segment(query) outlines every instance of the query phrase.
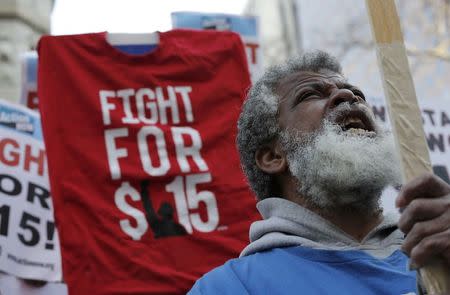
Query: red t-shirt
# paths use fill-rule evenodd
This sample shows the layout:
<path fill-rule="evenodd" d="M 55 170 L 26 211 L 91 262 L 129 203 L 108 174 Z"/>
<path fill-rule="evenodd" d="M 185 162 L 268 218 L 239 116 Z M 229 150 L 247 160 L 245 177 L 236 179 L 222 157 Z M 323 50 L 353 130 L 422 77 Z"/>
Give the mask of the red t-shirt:
<path fill-rule="evenodd" d="M 44 36 L 39 43 L 39 68 L 38 91 L 56 220 L 60 236 L 63 262 L 63 275 L 71 294 L 184 294 L 202 274 L 238 255 L 247 242 L 249 224 L 259 217 L 255 208 L 255 199 L 245 182 L 235 146 L 236 122 L 245 93 L 250 83 L 244 51 L 239 36 L 231 32 L 175 30 L 159 34 L 159 46 L 148 54 L 128 55 L 111 46 L 106 40 L 106 33 L 99 33 L 64 36 Z"/>

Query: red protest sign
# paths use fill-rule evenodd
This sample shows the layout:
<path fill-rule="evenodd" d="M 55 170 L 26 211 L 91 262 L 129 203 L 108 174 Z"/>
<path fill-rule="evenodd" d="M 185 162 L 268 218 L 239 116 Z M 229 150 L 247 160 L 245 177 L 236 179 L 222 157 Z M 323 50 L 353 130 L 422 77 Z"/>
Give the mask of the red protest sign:
<path fill-rule="evenodd" d="M 205 32 L 185 30 L 175 30 L 159 34 L 159 45 L 153 52 L 139 55 L 128 55 L 111 46 L 106 40 L 106 33 L 43 37 L 39 44 L 39 70 L 38 91 L 48 158 L 50 179 L 62 249 L 63 271 L 70 293 L 79 294 L 95 293 L 160 294 L 179 294 L 187 291 L 199 276 L 230 258 L 236 257 L 247 242 L 249 224 L 257 218 L 254 199 L 244 180 L 234 143 L 236 122 L 245 92 L 250 83 L 243 46 L 238 36 L 229 32 Z"/>

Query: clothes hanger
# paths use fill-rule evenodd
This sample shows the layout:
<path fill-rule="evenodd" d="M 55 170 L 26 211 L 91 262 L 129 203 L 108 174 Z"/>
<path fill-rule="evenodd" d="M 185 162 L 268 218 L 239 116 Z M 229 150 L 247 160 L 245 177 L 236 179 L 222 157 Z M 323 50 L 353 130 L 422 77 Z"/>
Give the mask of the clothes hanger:
<path fill-rule="evenodd" d="M 159 32 L 145 33 L 111 33 L 107 32 L 106 38 L 109 43 L 114 46 L 127 45 L 155 45 L 159 44 Z"/>

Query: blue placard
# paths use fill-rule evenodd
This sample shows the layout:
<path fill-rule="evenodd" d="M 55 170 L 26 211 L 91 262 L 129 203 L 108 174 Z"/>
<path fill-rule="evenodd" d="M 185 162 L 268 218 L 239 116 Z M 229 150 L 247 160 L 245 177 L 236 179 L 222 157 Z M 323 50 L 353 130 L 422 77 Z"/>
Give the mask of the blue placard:
<path fill-rule="evenodd" d="M 257 36 L 257 24 L 256 17 L 252 16 L 244 16 L 216 13 L 179 12 L 175 12 L 171 14 L 173 24 L 173 28 L 180 28 L 205 29 L 228 30 L 238 33 L 243 36 Z"/>

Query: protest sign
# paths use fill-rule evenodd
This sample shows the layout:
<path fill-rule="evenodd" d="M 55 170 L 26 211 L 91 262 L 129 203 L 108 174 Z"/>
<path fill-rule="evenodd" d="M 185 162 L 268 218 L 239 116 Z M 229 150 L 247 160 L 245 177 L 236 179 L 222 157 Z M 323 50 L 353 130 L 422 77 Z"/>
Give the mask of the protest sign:
<path fill-rule="evenodd" d="M 255 200 L 240 169 L 235 143 L 236 122 L 243 99 L 250 82 L 243 45 L 238 35 L 231 32 L 173 30 L 157 34 L 158 46 L 148 53 L 131 54 L 120 51 L 109 43 L 107 32 L 67 36 L 45 36 L 39 42 L 39 96 L 50 169 L 50 178 L 57 222 L 60 228 L 64 275 L 71 294 L 102 293 L 135 294 L 184 294 L 201 275 L 231 258 L 237 257 L 248 241 L 249 224 L 259 217 L 255 207 Z"/>
<path fill-rule="evenodd" d="M 6 272 L 22 278 L 56 281 L 61 280 L 61 267 L 58 234 L 54 223 L 52 202 L 49 187 L 45 149 L 42 137 L 39 114 L 29 110 L 24 107 L 0 100 L 0 269 Z"/>
<path fill-rule="evenodd" d="M 419 105 L 421 109 L 422 119 L 427 142 L 434 173 L 439 176 L 448 183 L 450 182 L 450 109 L 444 102 L 437 100 L 425 100 L 419 100 Z M 377 119 L 382 122 L 385 128 L 390 128 L 390 124 L 386 104 L 384 98 L 375 96 L 368 96 L 367 101 L 371 106 Z M 397 212 L 395 205 L 396 191 L 390 188 L 383 195 L 382 201 L 386 212 Z"/>

